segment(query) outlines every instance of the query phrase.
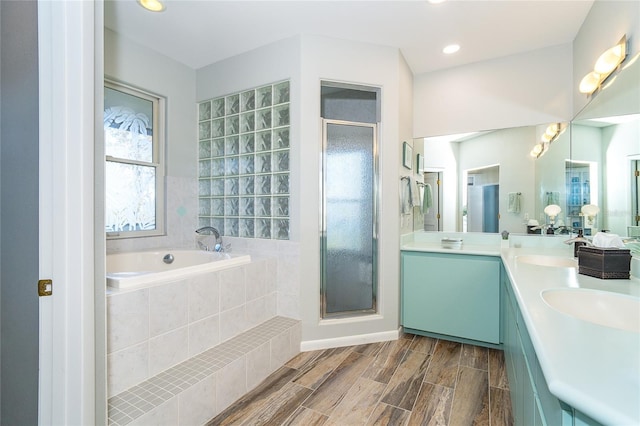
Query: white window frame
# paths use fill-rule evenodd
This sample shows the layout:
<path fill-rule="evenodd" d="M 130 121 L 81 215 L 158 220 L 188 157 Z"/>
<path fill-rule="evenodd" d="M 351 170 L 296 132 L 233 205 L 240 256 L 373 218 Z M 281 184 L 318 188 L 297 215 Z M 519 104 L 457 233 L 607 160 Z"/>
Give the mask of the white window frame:
<path fill-rule="evenodd" d="M 104 87 L 119 91 L 134 96 L 151 101 L 153 106 L 153 126 L 152 143 L 153 157 L 151 163 L 143 161 L 126 159 L 105 155 L 105 161 L 133 165 L 138 165 L 155 168 L 156 183 L 155 188 L 155 229 L 149 230 L 106 232 L 107 239 L 117 239 L 158 236 L 166 235 L 165 224 L 166 207 L 165 202 L 165 137 L 166 115 L 166 99 L 159 95 L 113 80 L 104 79 Z"/>

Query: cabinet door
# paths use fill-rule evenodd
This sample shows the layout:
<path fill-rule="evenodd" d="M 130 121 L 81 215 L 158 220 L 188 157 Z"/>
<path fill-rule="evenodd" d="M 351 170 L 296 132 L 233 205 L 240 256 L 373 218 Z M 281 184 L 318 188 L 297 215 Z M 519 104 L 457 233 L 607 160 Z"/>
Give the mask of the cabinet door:
<path fill-rule="evenodd" d="M 500 343 L 500 259 L 488 256 L 454 255 L 430 253 L 402 252 L 403 287 L 402 302 L 402 318 L 404 327 L 491 343 Z"/>

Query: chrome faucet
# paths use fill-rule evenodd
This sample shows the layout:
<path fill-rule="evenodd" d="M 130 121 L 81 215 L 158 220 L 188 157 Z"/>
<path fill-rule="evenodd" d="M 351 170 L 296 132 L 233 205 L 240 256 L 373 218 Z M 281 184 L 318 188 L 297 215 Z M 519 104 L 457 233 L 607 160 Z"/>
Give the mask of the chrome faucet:
<path fill-rule="evenodd" d="M 216 238 L 216 240 L 220 239 L 220 235 L 218 230 L 216 228 L 209 226 L 205 226 L 196 230 L 195 232 L 202 235 L 214 235 Z"/>
<path fill-rule="evenodd" d="M 213 247 L 208 246 L 200 240 L 197 241 L 198 246 L 201 250 L 208 251 L 222 252 L 224 249 L 219 231 L 215 228 L 210 226 L 205 226 L 200 228 L 195 231 L 198 234 L 206 236 L 214 236 L 215 240 Z"/>

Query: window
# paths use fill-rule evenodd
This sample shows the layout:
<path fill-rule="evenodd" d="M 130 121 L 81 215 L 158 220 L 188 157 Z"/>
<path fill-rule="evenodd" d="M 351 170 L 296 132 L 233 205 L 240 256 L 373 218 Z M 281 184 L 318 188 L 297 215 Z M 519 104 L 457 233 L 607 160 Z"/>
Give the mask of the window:
<path fill-rule="evenodd" d="M 160 235 L 164 235 L 164 157 L 163 153 L 164 141 L 164 98 L 115 82 L 105 81 L 104 96 L 104 126 L 106 165 L 106 191 L 105 216 L 107 238 L 125 238 Z"/>

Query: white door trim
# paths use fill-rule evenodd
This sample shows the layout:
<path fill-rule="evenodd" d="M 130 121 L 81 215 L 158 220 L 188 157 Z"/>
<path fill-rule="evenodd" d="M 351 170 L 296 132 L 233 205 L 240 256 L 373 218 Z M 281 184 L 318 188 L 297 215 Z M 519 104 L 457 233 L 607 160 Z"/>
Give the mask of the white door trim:
<path fill-rule="evenodd" d="M 40 298 L 39 425 L 81 424 L 95 424 L 94 303 L 94 40 L 94 1 L 60 1 L 38 0 L 39 77 L 40 181 L 40 278 L 53 278 L 53 296 Z"/>

